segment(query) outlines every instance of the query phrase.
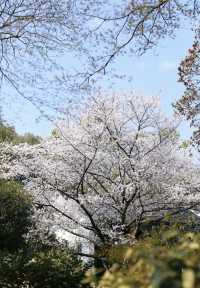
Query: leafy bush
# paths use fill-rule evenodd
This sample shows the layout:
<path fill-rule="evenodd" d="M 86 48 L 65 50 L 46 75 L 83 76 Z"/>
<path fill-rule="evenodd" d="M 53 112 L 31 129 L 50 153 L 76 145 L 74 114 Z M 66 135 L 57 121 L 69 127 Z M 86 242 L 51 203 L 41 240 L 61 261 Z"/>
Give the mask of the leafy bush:
<path fill-rule="evenodd" d="M 25 256 L 22 252 L 23 251 L 16 251 L 11 253 L 5 250 L 0 250 L 0 287 L 5 288 L 11 288 L 9 287 L 16 288 L 20 288 L 24 287 L 25 281 L 24 268 L 27 260 Z"/>
<path fill-rule="evenodd" d="M 28 231 L 32 223 L 32 206 L 31 199 L 26 193 L 23 189 L 22 185 L 16 182 L 12 181 L 0 181 L 0 249 L 7 249 L 12 251 L 22 247 L 24 243 L 24 236 Z"/>
<path fill-rule="evenodd" d="M 77 257 L 73 255 L 73 252 L 68 249 L 63 250 L 58 248 L 55 248 L 48 251 L 43 252 L 39 251 L 33 254 L 29 255 L 25 254 L 23 251 L 19 251 L 12 253 L 8 253 L 5 251 L 0 251 L 0 287 L 4 288 L 8 288 L 12 287 L 21 288 L 27 287 L 32 288 L 75 288 L 82 287 L 81 283 L 84 275 L 84 267 L 81 261 Z"/>
<path fill-rule="evenodd" d="M 88 281 L 91 283 L 91 287 L 106 288 L 148 288 L 195 288 L 200 287 L 200 267 L 199 263 L 200 259 L 200 233 L 180 233 L 179 231 L 169 230 L 140 241 L 132 247 L 127 248 L 125 253 L 117 259 L 115 258 L 116 263 L 108 270 L 104 274 L 99 282 L 97 282 L 96 275 L 97 271 L 93 269 L 87 276 Z M 112 251 L 111 255 L 115 254 L 119 256 L 119 252 L 116 254 Z"/>
<path fill-rule="evenodd" d="M 28 197 L 22 186 L 18 183 L 13 181 L 1 181 L 0 184 L 0 287 L 5 288 L 22 288 L 26 287 L 35 288 L 55 288 L 77 288 L 82 286 L 81 281 L 84 275 L 84 267 L 80 259 L 77 258 L 69 248 L 60 246 L 53 235 L 48 236 L 49 243 L 48 245 L 40 239 L 33 239 L 31 238 L 26 242 L 24 236 L 28 233 L 31 226 L 33 225 L 32 220 L 32 205 L 31 198 Z"/>
<path fill-rule="evenodd" d="M 55 248 L 45 252 L 40 252 L 36 253 L 26 267 L 25 272 L 26 276 L 26 280 L 30 285 L 31 287 L 38 288 L 42 288 L 40 287 L 47 288 L 53 287 L 60 288 L 76 288 L 81 287 L 81 281 L 83 278 L 84 274 L 83 270 L 83 266 L 80 260 L 75 256 L 73 254 L 69 249 L 61 250 Z"/>

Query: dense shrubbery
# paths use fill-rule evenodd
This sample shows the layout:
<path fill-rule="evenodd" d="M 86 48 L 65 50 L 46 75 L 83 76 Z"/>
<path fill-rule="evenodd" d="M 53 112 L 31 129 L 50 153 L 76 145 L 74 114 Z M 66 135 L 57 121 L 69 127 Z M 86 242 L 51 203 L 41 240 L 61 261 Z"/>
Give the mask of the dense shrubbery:
<path fill-rule="evenodd" d="M 26 193 L 23 189 L 22 185 L 16 182 L 12 181 L 0 181 L 0 249 L 15 250 L 24 246 L 24 237 L 30 228 L 32 224 L 32 207 L 31 198 Z"/>
<path fill-rule="evenodd" d="M 200 286 L 200 268 L 199 264 L 200 254 L 200 237 L 199 233 L 195 234 L 190 232 L 187 233 L 172 229 L 144 239 L 140 241 L 133 246 L 128 248 L 120 249 L 119 247 L 111 249 L 110 256 L 113 261 L 113 254 L 115 263 L 109 270 L 105 272 L 100 281 L 98 283 L 96 276 L 97 271 L 94 270 L 87 275 L 92 287 L 105 288 L 132 288 L 136 287 L 147 288 L 196 288 Z M 124 253 L 124 249 L 127 251 Z"/>
<path fill-rule="evenodd" d="M 84 267 L 80 259 L 79 259 L 74 255 L 73 251 L 66 247 L 62 247 L 56 242 L 54 237 L 48 237 L 48 244 L 41 242 L 40 244 L 41 239 L 34 239 L 30 238 L 27 242 L 25 237 L 34 223 L 32 217 L 33 212 L 31 199 L 23 189 L 21 184 L 11 181 L 1 181 L 0 184 L 0 287 L 5 288 L 16 287 L 49 288 L 53 287 L 62 288 L 75 288 L 82 287 L 81 282 L 84 276 Z"/>
<path fill-rule="evenodd" d="M 45 288 L 52 287 L 65 288 L 70 287 L 76 288 L 81 287 L 81 282 L 83 278 L 84 274 L 83 272 L 84 270 L 82 262 L 75 256 L 74 257 L 73 252 L 66 248 L 64 250 L 57 248 L 52 248 L 51 250 L 44 252 L 38 252 L 34 254 L 32 259 L 25 268 L 25 274 L 26 280 L 30 283 L 31 287 L 37 288 L 41 288 L 41 287 Z"/>
<path fill-rule="evenodd" d="M 23 251 L 16 251 L 11 253 L 5 250 L 0 250 L 0 287 L 5 288 L 11 288 L 9 287 L 15 288 L 22 287 L 24 280 L 23 268 L 26 260 L 25 254 L 21 252 Z"/>
<path fill-rule="evenodd" d="M 50 250 L 45 252 L 39 251 L 35 253 L 30 255 L 26 254 L 22 251 L 17 251 L 14 253 L 8 253 L 1 251 L 0 254 L 0 287 L 4 288 L 13 287 L 22 288 L 26 287 L 35 288 L 73 288 L 83 287 L 81 283 L 83 278 L 84 273 L 84 269 L 82 264 L 80 260 L 68 249 L 63 250 L 54 247 Z"/>

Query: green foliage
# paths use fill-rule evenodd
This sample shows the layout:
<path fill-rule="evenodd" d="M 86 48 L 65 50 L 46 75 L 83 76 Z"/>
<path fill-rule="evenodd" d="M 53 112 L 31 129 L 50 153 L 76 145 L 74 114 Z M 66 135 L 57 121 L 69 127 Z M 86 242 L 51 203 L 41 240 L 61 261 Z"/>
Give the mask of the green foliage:
<path fill-rule="evenodd" d="M 63 250 L 55 247 L 47 251 L 43 252 L 39 251 L 34 253 L 30 255 L 25 254 L 23 251 L 18 251 L 14 253 L 7 253 L 4 251 L 0 251 L 0 287 L 5 288 L 11 287 L 22 288 L 26 287 L 33 288 L 75 288 L 82 287 L 81 283 L 84 275 L 84 267 L 81 261 L 77 257 L 73 255 L 73 252 L 68 249 Z"/>
<path fill-rule="evenodd" d="M 49 235 L 48 239 L 48 243 L 39 238 L 34 239 L 30 238 L 29 241 L 25 241 L 25 236 L 29 231 L 33 224 L 32 219 L 32 202 L 30 198 L 23 189 L 22 185 L 13 181 L 0 181 L 0 287 L 5 288 L 23 288 L 27 287 L 32 288 L 73 288 L 83 287 L 81 283 L 84 276 L 84 266 L 79 258 L 74 255 L 73 251 L 67 247 L 63 247 L 58 243 L 53 235 Z"/>
<path fill-rule="evenodd" d="M 14 250 L 23 246 L 24 242 L 24 236 L 28 231 L 32 223 L 32 206 L 31 199 L 26 193 L 23 189 L 22 185 L 13 181 L 0 181 L 0 249 Z"/>
<path fill-rule="evenodd" d="M 5 288 L 18 288 L 27 287 L 22 285 L 26 284 L 25 283 L 25 280 L 24 269 L 27 259 L 24 254 L 20 251 L 16 251 L 12 253 L 9 252 L 4 250 L 2 252 L 0 249 L 0 287 Z"/>
<path fill-rule="evenodd" d="M 1 122 L 0 125 L 0 143 L 5 142 L 16 144 L 23 143 L 27 143 L 31 145 L 34 145 L 40 143 L 41 138 L 30 133 L 26 133 L 23 135 L 18 135 L 14 127 L 8 125 Z"/>
<path fill-rule="evenodd" d="M 186 140 L 182 141 L 182 144 L 180 146 L 181 149 L 186 149 L 191 146 L 192 142 L 191 144 L 191 140 Z"/>
<path fill-rule="evenodd" d="M 56 128 L 52 130 L 51 135 L 53 138 L 60 138 L 61 134 L 60 136 L 60 132 L 59 129 Z"/>
<path fill-rule="evenodd" d="M 104 274 L 99 283 L 97 283 L 95 275 L 98 272 L 94 270 L 87 274 L 87 278 L 91 285 L 91 287 L 106 288 L 158 288 L 195 288 L 200 287 L 200 268 L 199 264 L 200 256 L 200 234 L 181 232 L 173 229 L 155 235 L 140 241 L 133 246 L 126 249 L 126 253 L 118 254 L 118 259 L 115 258 L 116 263 L 107 271 Z"/>
<path fill-rule="evenodd" d="M 25 134 L 21 136 L 19 134 L 18 136 L 15 141 L 16 141 L 16 144 L 21 143 L 29 143 L 27 144 L 32 145 L 39 144 L 41 140 L 42 139 L 38 136 L 34 136 L 33 134 L 29 133 L 25 133 Z"/>
<path fill-rule="evenodd" d="M 2 123 L 0 123 L 0 142 L 10 142 L 8 143 L 14 142 L 14 141 L 17 137 L 18 136 L 14 128 L 14 127 L 9 126 Z"/>
<path fill-rule="evenodd" d="M 76 288 L 81 287 L 81 281 L 83 278 L 83 266 L 80 260 L 75 256 L 73 254 L 69 249 L 61 250 L 55 248 L 45 252 L 39 252 L 34 255 L 32 259 L 26 267 L 25 272 L 27 280 L 30 283 L 31 287 L 38 288 L 42 287 L 45 288 L 53 287 L 64 288 L 70 287 Z"/>

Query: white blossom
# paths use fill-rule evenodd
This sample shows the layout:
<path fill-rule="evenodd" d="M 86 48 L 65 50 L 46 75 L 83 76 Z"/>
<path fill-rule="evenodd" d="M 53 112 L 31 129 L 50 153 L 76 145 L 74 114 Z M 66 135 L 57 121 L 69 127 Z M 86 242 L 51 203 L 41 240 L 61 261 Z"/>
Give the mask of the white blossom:
<path fill-rule="evenodd" d="M 4 161 L 5 168 L 2 176 L 7 177 L 21 177 L 25 184 L 26 188 L 33 196 L 36 207 L 40 207 L 46 218 L 49 225 L 67 232 L 92 243 L 116 243 L 128 241 L 128 237 L 133 233 L 139 223 L 147 217 L 157 217 L 175 209 L 181 209 L 196 205 L 199 201 L 199 168 L 194 165 L 186 149 L 180 149 L 181 141 L 177 134 L 177 121 L 166 119 L 160 111 L 158 99 L 139 97 L 131 93 L 127 95 L 106 95 L 101 97 L 93 97 L 83 108 L 80 114 L 75 117 L 67 126 L 62 125 L 62 129 L 58 130 L 56 137 L 51 137 L 37 145 L 31 146 L 24 144 L 6 148 L 11 155 L 8 162 Z"/>

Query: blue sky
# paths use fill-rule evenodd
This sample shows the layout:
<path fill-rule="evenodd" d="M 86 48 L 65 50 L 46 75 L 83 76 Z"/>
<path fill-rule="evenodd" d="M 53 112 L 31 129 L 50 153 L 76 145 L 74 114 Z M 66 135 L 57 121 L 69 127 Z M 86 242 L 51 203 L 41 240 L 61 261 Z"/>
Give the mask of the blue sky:
<path fill-rule="evenodd" d="M 119 57 L 116 62 L 115 65 L 116 70 L 123 74 L 127 74 L 127 79 L 118 80 L 111 86 L 114 91 L 126 90 L 125 91 L 133 90 L 147 96 L 159 96 L 161 100 L 161 105 L 163 110 L 168 116 L 172 115 L 173 111 L 171 104 L 181 97 L 184 88 L 182 84 L 177 82 L 177 68 L 181 60 L 186 54 L 188 49 L 192 45 L 193 35 L 187 24 L 184 29 L 178 31 L 175 39 L 170 39 L 162 40 L 157 48 L 149 51 L 144 55 L 140 57 L 128 56 Z M 52 128 L 52 123 L 45 119 L 41 118 L 40 114 L 30 103 L 23 101 L 11 101 L 8 95 L 2 99 L 4 117 L 10 124 L 14 125 L 19 133 L 31 132 L 43 136 L 47 136 L 50 132 Z M 191 133 L 187 123 L 183 123 L 180 128 L 180 131 L 183 138 L 187 138 L 190 137 Z M 109 86 L 109 80 L 105 77 L 104 81 L 101 83 L 103 87 L 107 89 Z M 64 63 L 73 63 L 70 54 L 63 59 Z M 5 86 L 5 90 L 3 90 L 0 97 L 4 97 L 9 90 Z M 126 80 L 129 78 L 133 79 L 130 81 Z"/>

